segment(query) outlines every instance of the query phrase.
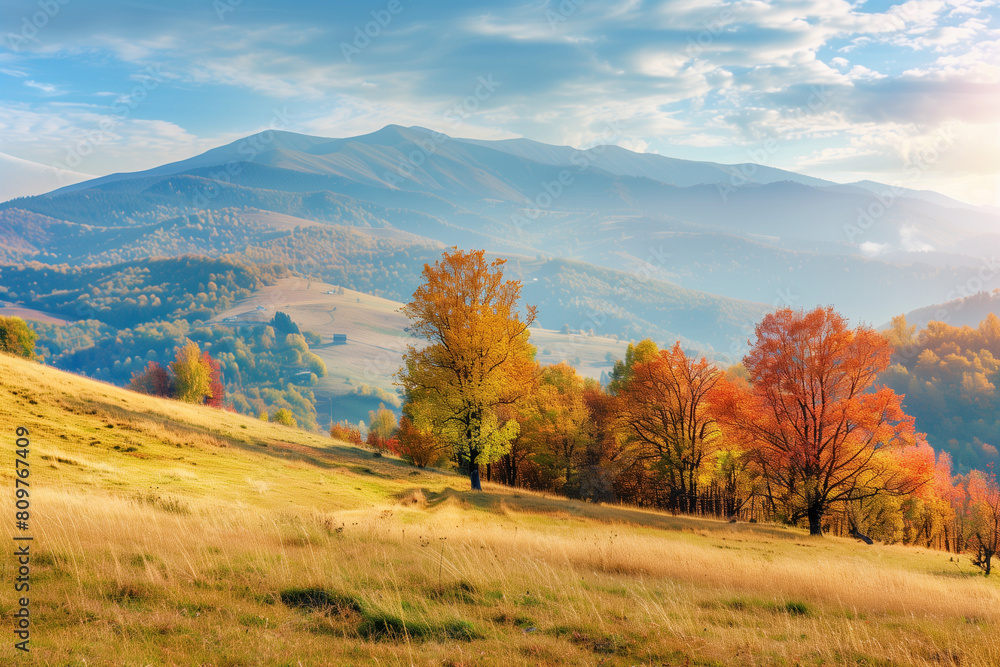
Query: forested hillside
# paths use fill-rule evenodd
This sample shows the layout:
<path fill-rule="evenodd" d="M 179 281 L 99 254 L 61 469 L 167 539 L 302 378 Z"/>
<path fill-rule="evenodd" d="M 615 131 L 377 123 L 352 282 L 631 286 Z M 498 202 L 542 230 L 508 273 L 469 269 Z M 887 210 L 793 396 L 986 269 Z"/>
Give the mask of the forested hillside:
<path fill-rule="evenodd" d="M 882 378 L 886 384 L 905 396 L 906 409 L 916 417 L 916 428 L 926 432 L 929 441 L 937 449 L 951 453 L 957 470 L 964 472 L 974 468 L 985 470 L 1000 464 L 1000 394 L 996 391 L 1000 378 L 1000 319 L 992 312 L 976 326 L 953 326 L 943 321 L 933 321 L 919 331 L 902 316 L 895 318 L 888 334 L 895 348 L 892 365 Z"/>
<path fill-rule="evenodd" d="M 271 413 L 282 408 L 292 411 L 301 426 L 316 427 L 315 397 L 310 388 L 327 372 L 324 363 L 309 350 L 309 341 L 296 330 L 277 331 L 265 322 L 257 326 L 208 325 L 210 319 L 288 272 L 278 265 L 250 264 L 231 258 L 186 256 L 173 259 L 137 260 L 122 264 L 82 266 L 50 266 L 35 262 L 22 265 L 0 265 L 0 298 L 64 317 L 69 324 L 31 323 L 39 337 L 35 347 L 43 360 L 53 366 L 125 386 L 151 362 L 166 365 L 187 342 L 195 341 L 219 364 L 226 393 L 226 404 L 245 414 Z M 320 342 L 311 334 L 312 344 Z"/>

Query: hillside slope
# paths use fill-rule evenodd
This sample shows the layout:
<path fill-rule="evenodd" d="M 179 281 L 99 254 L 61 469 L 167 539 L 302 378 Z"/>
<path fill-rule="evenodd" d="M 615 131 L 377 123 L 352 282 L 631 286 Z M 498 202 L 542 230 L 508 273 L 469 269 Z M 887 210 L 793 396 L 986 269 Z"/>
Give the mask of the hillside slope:
<path fill-rule="evenodd" d="M 732 524 L 564 500 L 486 484 L 486 493 L 468 493 L 466 480 L 447 473 L 418 469 L 309 433 L 214 410 L 140 395 L 0 354 L 0 415 L 7 445 L 2 485 L 14 494 L 14 428 L 28 429 L 31 518 L 18 536 L 31 536 L 31 654 L 25 664 L 118 665 L 124 655 L 135 664 L 531 664 L 622 665 L 641 664 L 930 664 L 995 665 L 1000 659 L 1000 638 L 991 630 L 1000 619 L 997 583 L 973 575 L 973 567 L 936 552 L 888 546 L 865 547 L 837 538 L 810 539 L 801 531 L 776 526 Z M 0 577 L 11 583 L 19 566 L 10 554 L 0 560 Z M 9 624 L 18 606 L 10 593 L 0 598 L 0 616 Z M 7 663 L 15 649 L 5 641 L 0 654 Z M 4 537 L 10 541 L 15 524 L 5 520 Z"/>

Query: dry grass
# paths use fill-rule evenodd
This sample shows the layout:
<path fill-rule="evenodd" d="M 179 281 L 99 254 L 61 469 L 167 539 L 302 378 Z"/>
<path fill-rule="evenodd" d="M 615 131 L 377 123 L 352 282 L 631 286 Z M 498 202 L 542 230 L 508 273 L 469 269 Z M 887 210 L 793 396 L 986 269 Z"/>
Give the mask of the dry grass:
<path fill-rule="evenodd" d="M 310 665 L 353 664 L 482 665 L 538 664 L 629 665 L 1000 665 L 1000 639 L 993 630 L 1000 615 L 1000 588 L 968 565 L 939 552 L 808 537 L 801 531 L 775 526 L 735 525 L 611 506 L 598 506 L 487 485 L 487 493 L 472 494 L 458 477 L 413 468 L 294 429 L 141 396 L 0 357 L 0 418 L 8 425 L 25 425 L 32 431 L 32 578 L 33 650 L 25 665 Z M 14 578 L 14 559 L 1 557 L 0 580 L 6 588 Z M 9 625 L 14 606 L 11 593 L 0 596 L 0 614 Z M 9 456 L 2 485 L 13 488 Z M 9 641 L 0 651 L 4 665 L 13 651 Z"/>

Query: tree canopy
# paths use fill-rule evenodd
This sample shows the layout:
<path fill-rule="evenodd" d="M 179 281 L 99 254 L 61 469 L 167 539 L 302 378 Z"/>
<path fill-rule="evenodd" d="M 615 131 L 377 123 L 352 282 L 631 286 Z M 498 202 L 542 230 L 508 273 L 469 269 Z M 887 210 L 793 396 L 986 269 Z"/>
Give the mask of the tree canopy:
<path fill-rule="evenodd" d="M 0 351 L 31 359 L 35 359 L 35 342 L 37 334 L 24 320 L 18 317 L 0 317 Z"/>
<path fill-rule="evenodd" d="M 778 498 L 791 520 L 807 516 L 811 534 L 822 534 L 822 519 L 832 503 L 872 496 L 886 491 L 901 490 L 911 481 L 887 454 L 892 449 L 914 444 L 913 419 L 902 411 L 901 398 L 889 388 L 872 388 L 878 374 L 887 369 L 892 349 L 886 339 L 868 326 L 848 327 L 846 320 L 831 308 L 817 308 L 807 313 L 786 308 L 765 316 L 756 329 L 757 339 L 744 360 L 751 383 L 733 382 L 723 397 L 721 420 L 749 446 L 762 469 L 773 498 Z"/>
<path fill-rule="evenodd" d="M 523 400 L 535 382 L 534 348 L 530 345 L 528 328 L 535 319 L 535 307 L 528 306 L 523 315 L 517 311 L 521 288 L 519 280 L 504 280 L 502 269 L 505 260 L 497 259 L 487 263 L 484 251 L 465 252 L 453 247 L 435 264 L 424 266 L 422 283 L 401 311 L 411 320 L 409 332 L 429 343 L 420 349 L 410 344 L 404 355 L 404 364 L 397 377 L 413 407 L 410 411 L 417 428 L 431 426 L 435 434 L 451 445 L 458 459 L 468 466 L 472 488 L 480 489 L 479 466 L 494 461 L 506 451 L 519 430 L 518 421 L 502 414 L 502 408 Z"/>

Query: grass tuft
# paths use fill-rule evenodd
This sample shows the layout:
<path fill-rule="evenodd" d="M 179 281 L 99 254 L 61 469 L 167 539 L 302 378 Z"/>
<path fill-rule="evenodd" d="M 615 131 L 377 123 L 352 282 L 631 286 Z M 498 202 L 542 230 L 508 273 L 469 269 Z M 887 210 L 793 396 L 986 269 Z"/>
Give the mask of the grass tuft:
<path fill-rule="evenodd" d="M 404 620 L 393 614 L 380 611 L 370 611 L 363 614 L 364 619 L 357 629 L 358 634 L 366 639 L 379 640 L 390 640 L 423 639 L 432 635 L 432 629 L 427 623 L 411 620 Z"/>
<path fill-rule="evenodd" d="M 322 611 L 326 613 L 336 612 L 341 613 L 353 612 L 362 613 L 364 608 L 360 600 L 352 596 L 319 588 L 291 588 L 279 592 L 279 599 L 287 606 L 296 608 Z"/>

